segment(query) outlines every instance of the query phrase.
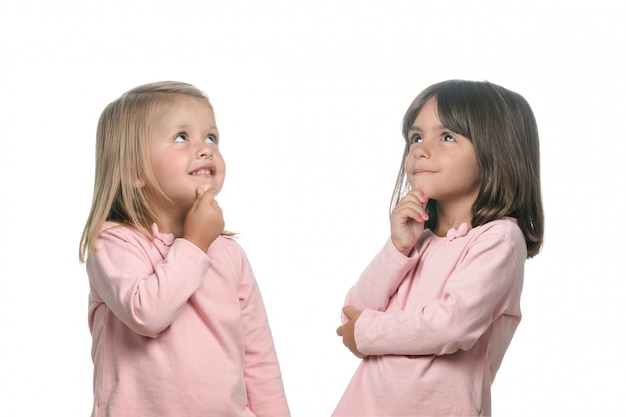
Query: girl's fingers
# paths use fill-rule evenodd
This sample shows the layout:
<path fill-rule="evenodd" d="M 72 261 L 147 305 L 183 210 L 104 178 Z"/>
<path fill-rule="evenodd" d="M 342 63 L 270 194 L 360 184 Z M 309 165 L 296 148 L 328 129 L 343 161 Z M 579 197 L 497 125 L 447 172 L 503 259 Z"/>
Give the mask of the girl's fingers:
<path fill-rule="evenodd" d="M 421 191 L 417 190 L 413 190 L 408 193 L 407 194 L 404 198 L 408 198 L 410 200 L 414 200 L 420 204 L 424 205 L 427 203 L 428 199 Z"/>
<path fill-rule="evenodd" d="M 213 204 L 217 205 L 217 201 L 214 199 L 218 192 L 218 190 L 214 187 L 209 188 L 205 190 L 199 186 L 196 190 L 196 199 L 192 207 L 192 209 L 197 207 L 200 204 Z"/>
<path fill-rule="evenodd" d="M 407 209 L 402 209 L 397 211 L 392 217 L 392 221 L 399 223 L 406 223 L 408 219 L 422 223 L 429 219 L 428 215 L 425 211 L 421 210 L 417 210 L 409 208 L 405 208 Z"/>
<path fill-rule="evenodd" d="M 419 203 L 412 201 L 401 201 L 396 207 L 392 213 L 392 219 L 403 220 L 410 218 L 421 222 L 427 220 L 429 218 L 424 207 Z"/>
<path fill-rule="evenodd" d="M 198 187 L 196 191 L 196 192 L 198 199 L 203 198 L 215 199 L 214 198 L 218 192 L 217 188 L 213 187 L 207 188 L 207 189 L 200 187 Z"/>

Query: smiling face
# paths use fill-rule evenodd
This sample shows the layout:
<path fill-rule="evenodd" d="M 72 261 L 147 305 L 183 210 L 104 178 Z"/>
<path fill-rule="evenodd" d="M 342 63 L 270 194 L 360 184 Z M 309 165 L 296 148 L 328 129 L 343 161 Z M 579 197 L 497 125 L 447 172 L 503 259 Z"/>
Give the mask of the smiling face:
<path fill-rule="evenodd" d="M 432 98 L 423 107 L 417 115 L 408 132 L 408 138 L 410 145 L 409 153 L 405 162 L 406 175 L 412 189 L 422 191 L 428 198 L 437 200 L 438 207 L 443 208 L 449 207 L 460 213 L 464 212 L 471 213 L 471 208 L 478 194 L 480 183 L 480 174 L 475 150 L 471 141 L 466 137 L 451 131 L 444 127 L 438 115 L 436 98 Z"/>
<path fill-rule="evenodd" d="M 149 151 L 151 167 L 155 178 L 162 192 L 170 199 L 172 203 L 163 201 L 157 203 L 159 212 L 166 211 L 176 216 L 185 216 L 195 201 L 197 188 L 221 190 L 225 176 L 225 164 L 218 147 L 219 136 L 212 107 L 207 102 L 180 95 L 151 132 L 149 140 Z"/>

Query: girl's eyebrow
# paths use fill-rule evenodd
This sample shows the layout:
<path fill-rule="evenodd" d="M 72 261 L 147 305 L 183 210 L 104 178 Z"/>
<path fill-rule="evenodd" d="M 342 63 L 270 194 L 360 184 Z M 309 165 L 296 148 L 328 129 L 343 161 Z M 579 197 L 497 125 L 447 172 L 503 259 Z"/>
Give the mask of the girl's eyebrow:
<path fill-rule="evenodd" d="M 174 124 L 170 127 L 174 130 L 183 131 L 188 131 L 188 130 L 193 128 L 193 125 L 186 123 L 182 123 L 178 124 Z M 207 130 L 209 133 L 213 133 L 218 132 L 218 130 L 217 126 L 211 125 L 209 125 Z"/>
<path fill-rule="evenodd" d="M 434 127 L 430 130 L 437 130 L 435 131 L 444 130 L 450 130 L 442 124 L 438 124 L 440 125 L 432 126 Z M 412 125 L 409 129 L 409 131 L 417 131 L 422 132 L 423 130 L 423 129 L 416 125 Z"/>

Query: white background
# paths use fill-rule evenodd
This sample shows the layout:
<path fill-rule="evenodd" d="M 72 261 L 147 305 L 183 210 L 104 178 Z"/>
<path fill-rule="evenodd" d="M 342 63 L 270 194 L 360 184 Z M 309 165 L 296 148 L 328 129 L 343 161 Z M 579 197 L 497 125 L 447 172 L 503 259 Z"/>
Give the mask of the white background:
<path fill-rule="evenodd" d="M 4 417 L 46 415 L 89 416 L 92 401 L 90 339 L 87 323 L 87 277 L 78 260 L 78 242 L 90 205 L 93 180 L 95 127 L 103 106 L 137 84 L 168 79 L 187 81 L 206 91 L 214 105 L 229 173 L 220 197 L 228 228 L 240 231 L 239 241 L 249 256 L 265 297 L 293 416 L 330 416 L 358 363 L 335 335 L 345 294 L 388 236 L 387 209 L 402 151 L 400 121 L 411 100 L 427 85 L 450 78 L 489 80 L 523 94 L 533 107 L 540 128 L 546 229 L 544 250 L 528 263 L 523 300 L 524 317 L 492 389 L 495 416 L 613 416 L 624 413 L 625 334 L 624 279 L 624 145 L 626 46 L 624 5 L 615 1 L 379 1 L 249 1 L 78 1 L 19 0 L 0 4 L 0 415 Z"/>

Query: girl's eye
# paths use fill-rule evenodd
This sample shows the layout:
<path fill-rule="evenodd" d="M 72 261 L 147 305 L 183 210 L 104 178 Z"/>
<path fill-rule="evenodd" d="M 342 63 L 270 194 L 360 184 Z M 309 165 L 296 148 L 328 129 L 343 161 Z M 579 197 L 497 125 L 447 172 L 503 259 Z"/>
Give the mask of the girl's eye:
<path fill-rule="evenodd" d="M 421 143 L 423 140 L 422 136 L 417 134 L 410 137 L 410 144 L 419 143 Z"/>
<path fill-rule="evenodd" d="M 218 142 L 218 140 L 216 136 L 211 134 L 206 137 L 205 140 L 208 143 L 217 144 Z"/>
<path fill-rule="evenodd" d="M 173 138 L 173 142 L 183 142 L 187 141 L 187 137 L 186 134 L 182 133 L 180 133 Z"/>
<path fill-rule="evenodd" d="M 442 140 L 445 142 L 454 142 L 455 140 L 455 138 L 451 135 L 446 133 L 446 134 L 443 135 Z"/>

